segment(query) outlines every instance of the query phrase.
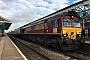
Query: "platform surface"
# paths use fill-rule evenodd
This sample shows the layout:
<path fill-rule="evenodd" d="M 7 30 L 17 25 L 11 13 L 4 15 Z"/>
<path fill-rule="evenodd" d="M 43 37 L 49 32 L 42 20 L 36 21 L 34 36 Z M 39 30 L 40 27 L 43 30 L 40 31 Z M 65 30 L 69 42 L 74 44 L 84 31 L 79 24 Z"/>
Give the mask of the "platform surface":
<path fill-rule="evenodd" d="M 8 37 L 9 36 L 5 36 L 1 37 L 0 35 L 0 60 L 25 60 L 16 48 Z"/>

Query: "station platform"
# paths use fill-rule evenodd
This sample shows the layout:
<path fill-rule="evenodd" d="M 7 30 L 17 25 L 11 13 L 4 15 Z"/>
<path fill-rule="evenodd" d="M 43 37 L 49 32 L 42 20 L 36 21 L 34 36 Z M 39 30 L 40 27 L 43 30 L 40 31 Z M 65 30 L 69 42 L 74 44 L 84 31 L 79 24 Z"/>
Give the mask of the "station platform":
<path fill-rule="evenodd" d="M 0 60 L 28 60 L 21 52 L 17 47 L 10 39 L 7 35 L 5 36 L 0 36 Z"/>

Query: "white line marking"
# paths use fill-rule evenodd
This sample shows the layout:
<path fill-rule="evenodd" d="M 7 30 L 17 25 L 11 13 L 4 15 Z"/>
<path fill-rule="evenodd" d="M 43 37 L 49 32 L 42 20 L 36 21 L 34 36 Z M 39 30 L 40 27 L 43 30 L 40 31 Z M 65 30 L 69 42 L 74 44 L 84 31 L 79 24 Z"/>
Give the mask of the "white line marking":
<path fill-rule="evenodd" d="M 8 36 L 7 36 L 15 47 L 22 56 L 24 59 L 24 60 L 28 60 L 24 55 L 19 49 L 12 41 Z"/>

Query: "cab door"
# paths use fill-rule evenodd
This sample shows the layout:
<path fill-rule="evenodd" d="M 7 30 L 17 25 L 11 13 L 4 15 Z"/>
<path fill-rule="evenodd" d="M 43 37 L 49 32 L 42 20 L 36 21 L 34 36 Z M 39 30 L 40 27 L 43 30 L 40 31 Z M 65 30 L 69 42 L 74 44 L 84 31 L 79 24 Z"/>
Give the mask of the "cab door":
<path fill-rule="evenodd" d="M 58 31 L 57 26 L 58 28 L 57 20 L 54 20 L 50 23 L 52 23 L 53 33 L 58 33 L 58 32 L 57 29 Z"/>
<path fill-rule="evenodd" d="M 58 26 L 57 29 L 57 33 L 61 33 L 62 25 L 61 19 L 58 19 L 57 22 Z"/>

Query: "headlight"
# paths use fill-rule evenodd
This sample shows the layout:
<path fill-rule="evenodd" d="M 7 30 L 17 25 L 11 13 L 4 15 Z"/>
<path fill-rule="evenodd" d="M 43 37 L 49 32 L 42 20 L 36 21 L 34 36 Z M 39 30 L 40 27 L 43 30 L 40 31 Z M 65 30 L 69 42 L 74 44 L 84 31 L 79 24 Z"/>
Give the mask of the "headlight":
<path fill-rule="evenodd" d="M 66 34 L 63 34 L 63 37 L 67 37 L 68 36 L 67 32 Z"/>
<path fill-rule="evenodd" d="M 62 35 L 66 37 L 66 34 Z"/>
<path fill-rule="evenodd" d="M 82 36 L 80 35 L 79 35 L 80 37 Z"/>
<path fill-rule="evenodd" d="M 77 34 L 77 37 L 81 37 L 81 34 Z"/>

